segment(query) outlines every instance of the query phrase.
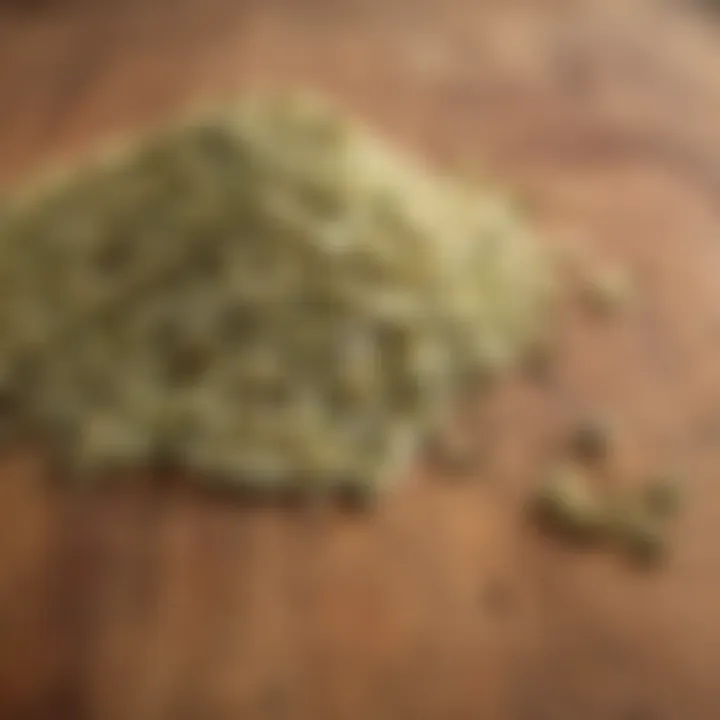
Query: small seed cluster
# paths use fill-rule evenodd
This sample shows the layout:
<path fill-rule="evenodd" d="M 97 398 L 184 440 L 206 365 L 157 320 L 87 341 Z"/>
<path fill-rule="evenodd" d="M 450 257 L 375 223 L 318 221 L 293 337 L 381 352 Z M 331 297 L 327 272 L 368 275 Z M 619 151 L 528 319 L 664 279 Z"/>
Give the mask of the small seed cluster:
<path fill-rule="evenodd" d="M 359 498 L 395 479 L 421 433 L 437 419 L 459 381 L 489 364 L 516 359 L 538 333 L 552 290 L 551 271 L 532 234 L 503 197 L 435 176 L 314 99 L 287 97 L 251 101 L 198 116 L 135 142 L 61 178 L 7 199 L 0 207 L 0 393 L 8 430 L 26 422 L 56 441 L 70 467 L 91 476 L 110 468 L 129 469 L 160 461 L 199 471 L 203 478 L 265 491 L 291 486 L 315 491 L 343 487 L 347 496 Z"/>
<path fill-rule="evenodd" d="M 592 418 L 578 424 L 568 444 L 572 456 L 553 467 L 535 495 L 533 507 L 552 529 L 572 538 L 590 543 L 605 542 L 610 543 L 634 559 L 645 562 L 656 561 L 662 558 L 667 550 L 665 532 L 667 522 L 678 512 L 680 505 L 680 484 L 676 477 L 665 474 L 648 477 L 639 489 L 621 494 L 605 491 L 598 484 L 593 472 L 609 462 L 613 445 L 613 425 L 603 418 Z"/>

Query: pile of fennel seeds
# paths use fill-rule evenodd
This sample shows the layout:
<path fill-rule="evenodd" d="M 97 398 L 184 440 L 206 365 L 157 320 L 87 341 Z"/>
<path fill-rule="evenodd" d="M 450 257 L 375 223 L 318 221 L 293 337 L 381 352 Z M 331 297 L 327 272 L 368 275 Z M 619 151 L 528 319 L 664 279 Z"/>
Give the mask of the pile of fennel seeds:
<path fill-rule="evenodd" d="M 7 199 L 0 212 L 0 372 L 6 426 L 28 422 L 59 442 L 71 467 L 93 477 L 105 470 L 140 468 L 160 458 L 216 482 L 260 490 L 295 488 L 322 491 L 346 486 L 374 492 L 397 478 L 419 438 L 439 419 L 459 381 L 470 372 L 512 363 L 536 339 L 553 289 L 548 264 L 531 231 L 504 197 L 436 176 L 320 102 L 304 98 L 276 98 L 239 103 L 150 134 L 56 180 Z"/>

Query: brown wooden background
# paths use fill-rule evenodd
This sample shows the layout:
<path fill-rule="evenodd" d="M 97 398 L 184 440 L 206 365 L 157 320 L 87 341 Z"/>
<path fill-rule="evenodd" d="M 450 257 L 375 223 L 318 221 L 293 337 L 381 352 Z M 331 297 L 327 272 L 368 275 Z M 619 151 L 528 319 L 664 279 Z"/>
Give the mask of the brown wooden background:
<path fill-rule="evenodd" d="M 6 460 L 0 479 L 0 719 L 223 720 L 233 718 L 493 720 L 716 720 L 720 715 L 720 75 L 720 31 L 665 2 L 602 0 L 173 0 L 95 2 L 0 3 L 0 179 L 9 183 L 49 157 L 85 148 L 96 135 L 163 117 L 190 98 L 223 96 L 235 90 L 301 82 L 327 92 L 407 146 L 469 172 L 483 166 L 527 192 L 546 228 L 576 227 L 580 243 L 594 244 L 638 267 L 644 302 L 625 319 L 610 325 L 586 322 L 570 310 L 562 320 L 560 383 L 547 392 L 518 381 L 501 387 L 486 416 L 498 431 L 477 482 L 459 485 L 421 478 L 368 518 L 243 509 L 177 485 L 153 490 L 141 482 L 82 496 L 47 485 L 38 455 L 22 452 Z M 523 518 L 522 503 L 553 440 L 584 407 L 604 408 L 620 417 L 624 427 L 616 474 L 621 485 L 651 469 L 677 463 L 687 476 L 687 509 L 673 531 L 673 552 L 666 570 L 642 574 L 609 554 L 574 551 L 539 535 Z"/>

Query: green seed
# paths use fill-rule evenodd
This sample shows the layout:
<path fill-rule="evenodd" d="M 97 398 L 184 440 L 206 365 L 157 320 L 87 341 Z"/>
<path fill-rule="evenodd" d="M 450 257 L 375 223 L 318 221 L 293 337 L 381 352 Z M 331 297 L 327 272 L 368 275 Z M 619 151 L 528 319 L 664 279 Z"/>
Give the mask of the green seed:
<path fill-rule="evenodd" d="M 584 536 L 594 536 L 602 530 L 606 521 L 605 509 L 593 491 L 587 478 L 579 469 L 569 466 L 562 466 L 551 471 L 546 480 L 536 493 L 534 500 L 535 511 L 553 527 L 558 530 Z"/>

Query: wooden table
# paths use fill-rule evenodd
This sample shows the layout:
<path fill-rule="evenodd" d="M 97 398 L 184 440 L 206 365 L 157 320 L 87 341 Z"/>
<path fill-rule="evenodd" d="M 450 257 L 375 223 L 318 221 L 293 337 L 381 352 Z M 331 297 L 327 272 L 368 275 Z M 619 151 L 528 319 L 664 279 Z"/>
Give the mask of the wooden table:
<path fill-rule="evenodd" d="M 46 159 L 80 152 L 98 135 L 165 117 L 191 98 L 217 98 L 235 91 L 300 83 L 321 89 L 407 146 L 468 173 L 481 167 L 526 192 L 547 231 L 571 227 L 584 247 L 592 246 L 637 268 L 643 302 L 615 323 L 590 322 L 571 310 L 563 318 L 558 384 L 543 390 L 520 380 L 504 383 L 486 411 L 499 432 L 476 483 L 446 483 L 426 472 L 369 518 L 244 509 L 176 484 L 161 488 L 139 481 L 83 496 L 48 484 L 38 455 L 22 451 L 5 461 L 0 479 L 0 715 L 3 719 L 212 720 L 264 718 L 410 720 L 577 720 L 704 719 L 720 717 L 720 464 L 720 33 L 667 3 L 571 0 L 211 0 L 78 2 L 0 4 L 0 180 L 12 182 Z M 622 487 L 668 464 L 682 467 L 687 485 L 687 508 L 672 532 L 672 558 L 660 572 L 640 572 L 608 553 L 577 550 L 544 537 L 527 522 L 522 505 L 557 437 L 586 409 L 600 409 L 617 415 L 624 429 L 614 474 Z"/>

